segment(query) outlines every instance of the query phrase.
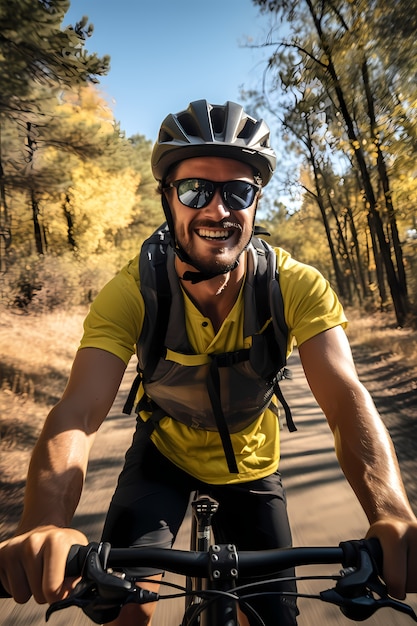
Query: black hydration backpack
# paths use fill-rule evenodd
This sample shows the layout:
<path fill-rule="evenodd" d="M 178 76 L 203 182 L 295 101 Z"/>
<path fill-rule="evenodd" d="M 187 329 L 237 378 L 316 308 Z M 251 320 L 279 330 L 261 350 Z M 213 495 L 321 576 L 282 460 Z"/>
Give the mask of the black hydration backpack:
<path fill-rule="evenodd" d="M 140 288 L 145 304 L 145 316 L 142 331 L 137 343 L 138 373 L 134 381 L 123 411 L 130 415 L 141 381 L 145 392 L 136 408 L 136 412 L 145 410 L 151 413 L 149 433 L 162 416 L 168 415 L 190 426 L 219 431 L 230 473 L 238 472 L 229 432 L 236 432 L 250 423 L 269 406 L 273 409 L 272 399 L 275 394 L 284 408 L 288 430 L 296 430 L 290 411 L 279 386 L 279 380 L 292 377 L 286 365 L 287 338 L 288 334 L 274 251 L 265 241 L 254 235 L 247 249 L 248 265 L 244 287 L 244 335 L 250 338 L 251 347 L 221 354 L 195 355 L 188 341 L 185 325 L 183 297 L 173 261 L 175 253 L 172 247 L 169 229 L 165 224 L 143 243 L 139 260 Z M 196 388 L 197 404 L 193 404 L 191 395 Z M 169 382 L 164 396 L 162 380 Z M 174 355 L 180 356 L 176 367 Z"/>

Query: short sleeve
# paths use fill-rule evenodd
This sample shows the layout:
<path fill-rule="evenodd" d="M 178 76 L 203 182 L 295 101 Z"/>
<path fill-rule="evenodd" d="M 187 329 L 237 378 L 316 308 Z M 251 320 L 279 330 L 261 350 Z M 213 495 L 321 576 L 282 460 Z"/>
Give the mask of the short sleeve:
<path fill-rule="evenodd" d="M 127 265 L 111 280 L 106 284 L 95 299 L 84 322 L 84 333 L 79 348 L 93 347 L 105 350 L 121 358 L 127 365 L 133 353 L 142 327 L 144 316 L 144 305 L 139 286 L 138 258 L 136 257 Z"/>
<path fill-rule="evenodd" d="M 328 329 L 339 325 L 346 326 L 347 320 L 342 305 L 327 279 L 315 268 L 292 259 L 291 255 L 280 248 L 276 248 L 280 285 L 284 303 L 284 312 L 287 324 L 289 328 L 291 345 L 295 342 L 298 346 L 314 336 Z"/>

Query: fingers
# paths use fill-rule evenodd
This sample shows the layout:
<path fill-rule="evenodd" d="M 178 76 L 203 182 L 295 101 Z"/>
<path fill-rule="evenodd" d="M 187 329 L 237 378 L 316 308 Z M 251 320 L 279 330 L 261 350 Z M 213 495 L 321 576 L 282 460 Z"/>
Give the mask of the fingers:
<path fill-rule="evenodd" d="M 0 545 L 0 576 L 2 583 L 5 588 L 13 597 L 17 603 L 24 603 L 28 601 L 32 594 L 29 580 L 21 558 L 17 554 L 17 549 L 18 543 L 16 539 L 11 540 Z M 22 542 L 22 549 L 24 545 Z"/>
<path fill-rule="evenodd" d="M 412 527 L 408 529 L 407 538 L 408 539 L 407 544 L 408 553 L 407 566 L 407 578 L 406 593 L 417 593 L 417 524 Z"/>
<path fill-rule="evenodd" d="M 32 595 L 28 581 L 24 570 L 19 562 L 11 562 L 9 565 L 6 561 L 0 571 L 0 580 L 6 591 L 11 594 L 17 603 L 22 604 L 28 601 Z"/>
<path fill-rule="evenodd" d="M 85 545 L 87 541 L 85 535 L 73 529 L 65 529 L 48 526 L 30 532 L 12 539 L 0 545 L 0 578 L 7 591 L 12 594 L 16 602 L 21 603 L 27 602 L 32 594 L 37 603 L 42 604 L 46 602 L 50 603 L 66 596 L 71 587 L 71 582 L 64 581 L 66 560 L 71 545 L 76 543 Z"/>
<path fill-rule="evenodd" d="M 35 533 L 31 535 L 25 540 L 24 547 L 24 558 L 23 562 L 31 591 L 36 602 L 40 604 L 59 598 L 59 592 L 64 576 L 64 571 L 60 565 L 59 551 L 55 556 L 52 544 L 54 543 L 53 536 L 49 531 L 39 533 Z M 56 584 L 56 580 L 60 578 L 61 583 Z M 55 532 L 59 533 L 61 531 L 57 530 Z"/>
<path fill-rule="evenodd" d="M 407 572 L 407 554 L 403 529 L 399 524 L 394 525 L 383 522 L 379 522 L 371 527 L 372 535 L 368 532 L 368 536 L 377 536 L 381 544 L 383 552 L 383 577 L 388 589 L 389 594 L 398 599 L 403 599 L 405 595 Z"/>
<path fill-rule="evenodd" d="M 71 546 L 75 544 L 85 545 L 87 541 L 86 537 L 82 534 L 72 529 L 61 529 L 49 535 L 43 546 L 43 559 L 42 592 L 47 602 L 50 603 L 58 598 L 62 598 L 66 597 L 73 586 L 72 581 L 65 580 L 65 571 L 68 553 Z"/>
<path fill-rule="evenodd" d="M 380 521 L 372 525 L 367 533 L 367 537 L 377 537 L 381 544 L 383 551 L 383 577 L 388 589 L 388 593 L 392 596 L 399 599 L 404 599 L 407 593 L 413 593 L 417 592 L 417 524 L 404 522 L 400 520 L 389 520 L 385 521 Z"/>

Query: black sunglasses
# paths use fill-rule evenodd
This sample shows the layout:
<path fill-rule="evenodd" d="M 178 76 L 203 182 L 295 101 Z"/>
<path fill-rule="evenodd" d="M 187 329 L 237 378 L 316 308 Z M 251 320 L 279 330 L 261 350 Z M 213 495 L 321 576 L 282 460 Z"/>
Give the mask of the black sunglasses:
<path fill-rule="evenodd" d="M 253 202 L 257 193 L 262 187 L 246 181 L 239 180 L 235 180 L 223 182 L 216 182 L 199 178 L 189 178 L 171 182 L 166 186 L 169 188 L 176 188 L 179 201 L 185 206 L 195 209 L 201 209 L 207 206 L 212 200 L 217 189 L 219 189 L 224 203 L 227 208 L 236 211 L 248 208 Z"/>

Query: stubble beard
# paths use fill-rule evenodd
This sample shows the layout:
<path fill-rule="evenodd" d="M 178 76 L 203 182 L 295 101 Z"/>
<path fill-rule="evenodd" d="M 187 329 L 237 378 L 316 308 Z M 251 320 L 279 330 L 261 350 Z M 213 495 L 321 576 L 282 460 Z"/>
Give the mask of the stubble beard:
<path fill-rule="evenodd" d="M 190 264 L 201 272 L 209 274 L 226 274 L 235 268 L 237 264 L 236 262 L 251 240 L 252 233 L 244 236 L 240 225 L 237 225 L 241 233 L 238 243 L 232 248 L 220 248 L 210 257 L 202 258 L 201 256 L 197 257 L 193 251 L 192 240 L 188 243 L 184 242 L 181 236 L 177 237 L 177 242 L 186 253 L 189 259 Z M 225 251 L 227 254 L 227 258 L 221 258 Z M 229 223 L 224 223 L 222 227 L 227 227 Z"/>

